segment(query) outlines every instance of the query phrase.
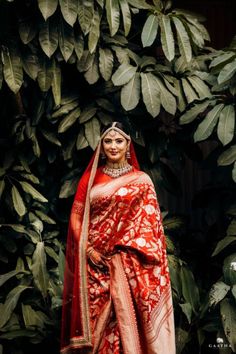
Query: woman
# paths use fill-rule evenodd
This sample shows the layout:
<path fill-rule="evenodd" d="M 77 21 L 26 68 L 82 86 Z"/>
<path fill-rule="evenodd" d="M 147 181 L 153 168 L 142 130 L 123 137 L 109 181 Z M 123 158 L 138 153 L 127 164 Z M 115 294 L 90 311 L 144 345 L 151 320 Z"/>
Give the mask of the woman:
<path fill-rule="evenodd" d="M 170 282 L 167 262 L 165 242 L 160 212 L 153 184 L 148 175 L 140 171 L 129 135 L 124 130 L 120 123 L 114 122 L 103 133 L 93 158 L 79 183 L 72 208 L 67 241 L 67 246 L 62 321 L 61 353 L 138 354 L 175 354 L 174 324 Z M 105 163 L 98 163 L 102 159 Z"/>

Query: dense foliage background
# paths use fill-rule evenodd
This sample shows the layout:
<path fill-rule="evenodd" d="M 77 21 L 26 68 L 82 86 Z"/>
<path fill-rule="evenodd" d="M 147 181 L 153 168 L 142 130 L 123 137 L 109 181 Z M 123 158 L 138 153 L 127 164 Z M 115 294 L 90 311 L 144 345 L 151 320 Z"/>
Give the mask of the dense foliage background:
<path fill-rule="evenodd" d="M 60 315 L 67 222 L 73 197 L 79 179 L 98 142 L 101 127 L 114 120 L 120 120 L 129 126 L 142 167 L 152 178 L 156 186 L 162 208 L 167 242 L 175 313 L 177 353 L 207 353 L 218 347 L 220 353 L 236 352 L 236 191 L 235 187 L 236 177 L 235 103 L 236 85 L 236 39 L 226 48 L 219 50 L 209 47 L 210 39 L 201 16 L 172 7 L 171 1 L 149 0 L 0 0 L 0 42 L 1 46 L 0 75 L 0 246 L 0 340 L 0 353 L 18 354 L 41 353 L 44 349 L 53 354 L 59 352 Z M 169 211 L 163 208 L 161 196 L 168 193 L 181 201 L 186 187 L 179 177 L 190 161 L 207 174 L 207 182 L 193 198 L 191 212 Z"/>

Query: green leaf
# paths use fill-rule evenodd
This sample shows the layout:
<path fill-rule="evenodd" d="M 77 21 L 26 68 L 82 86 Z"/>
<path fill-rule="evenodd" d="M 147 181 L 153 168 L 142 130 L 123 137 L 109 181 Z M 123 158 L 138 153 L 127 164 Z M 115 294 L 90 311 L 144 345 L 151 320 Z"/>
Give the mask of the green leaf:
<path fill-rule="evenodd" d="M 186 303 L 182 304 L 179 304 L 179 305 L 181 308 L 183 312 L 186 316 L 189 323 L 189 324 L 191 323 L 192 311 L 192 307 L 190 303 Z"/>
<path fill-rule="evenodd" d="M 223 166 L 229 165 L 235 162 L 236 160 L 236 145 L 234 145 L 232 146 L 221 154 L 219 157 L 217 161 L 218 163 L 218 165 Z"/>
<path fill-rule="evenodd" d="M 147 110 L 152 116 L 152 117 L 156 117 L 159 114 L 160 110 L 160 90 L 155 76 L 151 73 L 141 73 L 141 84 L 143 100 Z"/>
<path fill-rule="evenodd" d="M 78 177 L 71 179 L 67 180 L 62 184 L 59 195 L 59 198 L 67 198 L 75 194 L 77 188 L 78 182 L 79 177 Z"/>
<path fill-rule="evenodd" d="M 100 76 L 99 75 L 98 60 L 97 55 L 94 55 L 93 57 L 92 64 L 89 68 L 84 75 L 85 78 L 90 85 L 95 84 L 98 80 Z"/>
<path fill-rule="evenodd" d="M 23 303 L 21 304 L 24 323 L 26 328 L 33 327 L 37 327 L 41 329 L 45 328 L 45 324 L 51 324 L 51 322 L 47 316 L 41 311 L 36 311 L 29 305 L 24 305 Z"/>
<path fill-rule="evenodd" d="M 234 136 L 235 124 L 235 110 L 233 105 L 228 105 L 224 107 L 220 113 L 219 121 L 218 126 L 217 132 L 219 140 L 221 141 L 223 145 L 227 145 L 230 141 L 231 142 Z"/>
<path fill-rule="evenodd" d="M 150 5 L 144 0 L 128 0 L 128 3 L 132 6 L 138 9 L 152 9 L 154 8 Z"/>
<path fill-rule="evenodd" d="M 52 76 L 52 89 L 54 100 L 56 106 L 59 106 L 61 102 L 61 70 L 59 64 L 58 66 L 55 60 L 54 60 L 51 68 Z"/>
<path fill-rule="evenodd" d="M 0 180 L 0 199 L 4 191 L 5 187 L 5 181 L 4 180 Z"/>
<path fill-rule="evenodd" d="M 176 111 L 176 100 L 172 93 L 169 90 L 168 91 L 160 78 L 156 77 L 156 82 L 159 87 L 160 94 L 160 98 L 161 104 L 166 111 L 171 114 L 174 115 Z"/>
<path fill-rule="evenodd" d="M 182 265 L 181 269 L 180 270 L 180 274 L 182 282 L 182 290 L 183 296 L 186 302 L 190 303 L 192 307 L 194 312 L 197 313 L 197 310 L 199 306 L 199 291 L 197 287 L 192 273 L 186 266 Z"/>
<path fill-rule="evenodd" d="M 229 286 L 222 281 L 217 281 L 212 287 L 209 294 L 209 300 L 210 306 L 214 306 L 224 298 L 226 298 L 225 297 L 230 289 L 230 286 Z"/>
<path fill-rule="evenodd" d="M 231 291 L 235 299 L 236 299 L 236 285 L 234 285 L 231 289 Z"/>
<path fill-rule="evenodd" d="M 41 292 L 43 297 L 46 298 L 47 296 L 49 281 L 49 275 L 47 271 L 46 264 L 46 256 L 45 251 L 44 242 L 38 242 L 36 246 L 36 248 L 33 254 L 32 261 L 31 271 L 32 271 L 34 279 L 34 282 L 37 287 Z"/>
<path fill-rule="evenodd" d="M 47 131 L 42 129 L 41 132 L 44 137 L 50 142 L 58 146 L 61 146 L 62 145 L 60 141 L 57 138 L 55 134 L 55 133 Z"/>
<path fill-rule="evenodd" d="M 78 34 L 80 35 L 75 35 L 74 40 L 74 46 L 75 52 L 77 56 L 78 60 L 80 60 L 83 54 L 84 50 L 84 40 L 82 34 Z"/>
<path fill-rule="evenodd" d="M 85 123 L 85 136 L 89 144 L 94 151 L 96 148 L 100 139 L 100 124 L 97 118 L 95 117 L 92 118 L 92 119 Z"/>
<path fill-rule="evenodd" d="M 157 35 L 158 27 L 158 20 L 156 15 L 150 14 L 152 15 L 149 15 L 146 21 L 142 30 L 141 38 L 143 46 L 144 47 L 151 46 L 155 40 Z"/>
<path fill-rule="evenodd" d="M 74 35 L 73 28 L 71 27 L 66 23 L 62 21 L 60 21 L 59 32 L 59 45 L 62 55 L 66 62 L 67 62 L 70 57 L 71 56 L 74 49 Z"/>
<path fill-rule="evenodd" d="M 218 104 L 209 112 L 208 113 L 204 119 L 199 125 L 195 133 L 194 134 L 194 141 L 196 142 L 201 141 L 206 139 L 210 136 L 213 131 L 213 130 L 217 123 L 220 113 L 224 106 L 224 104 Z"/>
<path fill-rule="evenodd" d="M 30 184 L 29 183 L 24 181 L 20 181 L 19 183 L 20 183 L 24 191 L 29 194 L 33 197 L 33 199 L 37 200 L 41 202 L 48 202 L 48 200 L 40 193 Z"/>
<path fill-rule="evenodd" d="M 86 107 L 82 112 L 79 119 L 80 121 L 80 123 L 84 123 L 91 119 L 95 115 L 97 111 L 97 107 L 92 106 L 94 105 L 90 105 Z"/>
<path fill-rule="evenodd" d="M 194 102 L 193 101 L 198 99 L 198 96 L 195 91 L 191 84 L 189 83 L 187 78 L 181 78 L 182 85 L 184 93 L 188 103 Z"/>
<path fill-rule="evenodd" d="M 121 103 L 124 109 L 127 111 L 134 109 L 138 104 L 140 97 L 140 75 L 139 73 L 135 73 L 135 74 L 131 80 L 125 85 L 122 87 L 121 92 Z"/>
<path fill-rule="evenodd" d="M 85 0 L 78 0 L 78 18 L 80 26 L 85 36 L 86 35 L 90 32 L 89 31 L 90 27 L 93 16 L 94 9 L 93 5 L 93 1 L 89 0 L 83 1 Z"/>
<path fill-rule="evenodd" d="M 209 67 L 212 68 L 224 63 L 225 62 L 226 62 L 235 56 L 235 53 L 233 52 L 224 52 L 222 53 L 212 60 L 212 62 L 211 62 Z"/>
<path fill-rule="evenodd" d="M 77 99 L 77 97 L 74 97 L 72 101 L 64 104 L 61 102 L 63 105 L 57 110 L 52 114 L 52 118 L 57 118 L 63 115 L 67 114 L 72 110 L 77 107 L 78 107 L 79 103 Z"/>
<path fill-rule="evenodd" d="M 175 53 L 175 44 L 173 34 L 171 27 L 171 24 L 170 19 L 168 16 L 162 15 L 160 19 L 161 33 L 161 42 L 163 51 L 166 57 L 169 61 L 172 61 L 174 59 Z"/>
<path fill-rule="evenodd" d="M 198 77 L 196 76 L 189 76 L 188 79 L 194 89 L 197 93 L 200 99 L 210 98 L 212 96 L 211 92 L 209 88 L 205 83 L 205 82 Z"/>
<path fill-rule="evenodd" d="M 100 38 L 100 26 L 101 16 L 98 10 L 95 9 L 94 12 L 92 20 L 91 25 L 89 32 L 88 41 L 88 46 L 90 53 L 91 53 L 95 52 L 99 38 Z"/>
<path fill-rule="evenodd" d="M 40 68 L 38 74 L 38 78 L 37 78 L 41 91 L 46 92 L 48 91 L 51 86 L 53 78 L 53 74 L 51 70 L 51 64 L 47 58 L 48 57 L 45 57 L 41 58 Z"/>
<path fill-rule="evenodd" d="M 219 74 L 218 79 L 218 83 L 221 84 L 227 81 L 233 77 L 233 76 L 236 72 L 236 59 L 233 60 L 233 61 L 225 65 L 224 67 Z"/>
<path fill-rule="evenodd" d="M 59 260 L 58 264 L 59 274 L 60 281 L 63 283 L 64 282 L 64 278 L 65 264 L 65 256 L 60 246 L 59 255 Z"/>
<path fill-rule="evenodd" d="M 48 19 L 48 20 L 44 22 L 40 30 L 39 35 L 39 40 L 41 47 L 46 55 L 50 58 L 54 53 L 56 50 L 58 46 L 58 30 L 55 22 L 50 19 Z"/>
<path fill-rule="evenodd" d="M 77 18 L 77 13 L 78 1 L 76 0 L 59 0 L 59 2 L 62 14 L 65 20 L 72 28 L 75 23 Z"/>
<path fill-rule="evenodd" d="M 76 121 L 80 115 L 81 112 L 80 107 L 78 107 L 74 109 L 76 110 L 71 111 L 60 123 L 58 128 L 58 132 L 61 133 L 62 133 L 69 129 Z"/>
<path fill-rule="evenodd" d="M 104 48 L 104 49 L 100 47 L 99 50 L 99 69 L 101 74 L 105 81 L 106 81 L 110 80 L 112 73 L 113 65 L 114 57 L 113 59 L 113 54 L 111 50 L 107 48 Z"/>
<path fill-rule="evenodd" d="M 5 46 L 2 52 L 3 70 L 4 78 L 7 84 L 12 91 L 16 94 L 19 90 L 23 82 L 23 75 L 22 64 L 21 59 L 17 52 L 14 49 L 10 50 L 7 48 Z"/>
<path fill-rule="evenodd" d="M 19 34 L 21 39 L 24 44 L 28 44 L 29 43 L 33 40 L 36 34 L 36 27 L 32 21 L 27 22 L 25 21 L 19 24 Z"/>
<path fill-rule="evenodd" d="M 17 188 L 13 185 L 11 191 L 12 198 L 13 202 L 13 205 L 18 215 L 21 216 L 25 215 L 26 211 L 26 208 L 23 200 Z"/>
<path fill-rule="evenodd" d="M 119 86 L 127 84 L 133 77 L 135 74 L 137 70 L 137 67 L 135 67 L 126 63 L 120 65 L 116 71 L 112 76 L 112 81 L 115 86 Z"/>
<path fill-rule="evenodd" d="M 234 329 L 236 328 L 236 312 L 235 305 L 232 301 L 231 299 L 226 298 L 221 302 L 220 306 L 220 310 L 222 322 L 224 330 L 224 332 L 231 346 L 232 351 L 235 352 L 236 350 L 236 333 Z"/>
<path fill-rule="evenodd" d="M 185 112 L 180 118 L 180 124 L 187 124 L 193 121 L 200 113 L 204 112 L 211 102 L 212 101 L 204 101 L 206 102 L 198 103 Z"/>
<path fill-rule="evenodd" d="M 43 221 L 49 224 L 56 224 L 56 222 L 50 217 L 46 214 L 40 210 L 35 210 L 35 214 Z"/>
<path fill-rule="evenodd" d="M 2 62 L 0 59 L 0 90 L 2 88 L 3 76 L 3 69 Z"/>
<path fill-rule="evenodd" d="M 106 4 L 105 5 L 106 9 L 106 13 L 107 19 L 109 25 L 110 33 L 112 37 L 116 34 L 119 28 L 120 20 L 120 15 L 119 4 L 118 0 L 106 0 Z"/>
<path fill-rule="evenodd" d="M 119 2 L 121 10 L 123 21 L 125 33 L 125 37 L 126 36 L 129 34 L 131 26 L 131 15 L 129 6 L 127 0 L 119 0 Z"/>
<path fill-rule="evenodd" d="M 190 62 L 192 58 L 192 50 L 189 37 L 187 32 L 181 20 L 178 18 L 174 16 L 173 15 L 172 19 L 176 28 L 177 34 L 178 44 L 180 52 L 180 54 L 184 57 L 187 62 Z"/>
<path fill-rule="evenodd" d="M 217 243 L 216 247 L 213 253 L 212 252 L 212 256 L 216 256 L 218 254 L 230 244 L 235 241 L 236 241 L 236 237 L 234 236 L 227 236 L 225 237 Z"/>
<path fill-rule="evenodd" d="M 31 79 L 35 80 L 37 77 L 38 73 L 40 69 L 38 58 L 36 55 L 32 54 L 29 54 L 25 56 L 22 56 L 23 63 L 22 63 L 24 71 L 28 74 Z"/>
<path fill-rule="evenodd" d="M 11 316 L 18 302 L 20 296 L 22 292 L 28 288 L 28 286 L 20 285 L 19 285 L 9 292 L 8 294 L 5 302 L 1 308 L 0 324 L 0 328 L 1 328 L 7 323 Z"/>
<path fill-rule="evenodd" d="M 52 247 L 46 246 L 45 245 L 45 250 L 48 255 L 53 259 L 54 259 L 57 264 L 59 259 L 58 255 Z"/>
<path fill-rule="evenodd" d="M 232 173 L 232 178 L 235 183 L 236 183 L 236 161 L 235 161 L 233 166 Z"/>
<path fill-rule="evenodd" d="M 7 273 L 3 274 L 0 275 L 0 287 L 7 281 L 18 274 L 21 271 L 17 270 L 14 270 Z"/>
<path fill-rule="evenodd" d="M 189 33 L 194 44 L 200 48 L 203 48 L 204 46 L 204 39 L 201 33 L 195 26 L 191 24 L 186 22 L 186 25 Z"/>
<path fill-rule="evenodd" d="M 58 0 L 38 0 L 38 5 L 41 12 L 45 20 L 46 21 L 49 17 L 53 15 L 56 10 L 58 4 Z"/>
<path fill-rule="evenodd" d="M 80 130 L 80 131 L 77 138 L 76 145 L 77 150 L 80 150 L 86 148 L 89 144 L 86 138 L 85 138 L 83 130 Z"/>

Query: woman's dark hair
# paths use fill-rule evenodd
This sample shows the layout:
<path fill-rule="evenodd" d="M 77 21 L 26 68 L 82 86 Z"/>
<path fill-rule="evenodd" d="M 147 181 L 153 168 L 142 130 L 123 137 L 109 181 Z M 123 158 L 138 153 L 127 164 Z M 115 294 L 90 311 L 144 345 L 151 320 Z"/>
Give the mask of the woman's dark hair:
<path fill-rule="evenodd" d="M 123 123 L 119 122 L 115 122 L 116 123 L 115 126 L 116 127 L 118 128 L 128 135 L 130 135 L 130 134 L 127 128 Z M 107 129 L 111 128 L 114 123 L 114 122 L 112 123 L 110 123 L 103 128 L 101 134 L 102 135 Z"/>

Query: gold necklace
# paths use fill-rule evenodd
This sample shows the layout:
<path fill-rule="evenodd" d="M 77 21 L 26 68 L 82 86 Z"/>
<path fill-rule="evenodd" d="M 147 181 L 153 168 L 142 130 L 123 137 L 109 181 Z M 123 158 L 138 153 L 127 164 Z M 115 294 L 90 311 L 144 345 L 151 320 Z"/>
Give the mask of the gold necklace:
<path fill-rule="evenodd" d="M 132 171 L 133 169 L 133 167 L 126 161 L 122 163 L 113 163 L 107 162 L 105 166 L 103 168 L 103 173 L 113 178 L 116 178 L 126 174 Z"/>

